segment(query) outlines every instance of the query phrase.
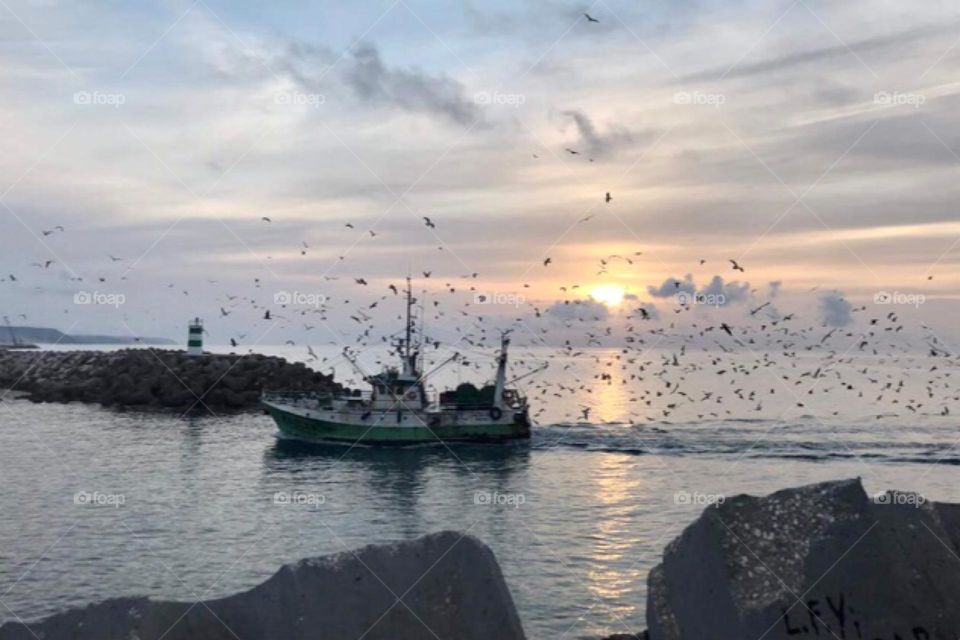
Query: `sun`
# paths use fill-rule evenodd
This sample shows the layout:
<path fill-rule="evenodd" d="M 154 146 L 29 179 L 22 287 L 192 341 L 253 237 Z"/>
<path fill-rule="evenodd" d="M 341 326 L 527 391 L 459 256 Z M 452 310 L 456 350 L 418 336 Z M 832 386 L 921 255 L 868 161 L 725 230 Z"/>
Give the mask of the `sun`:
<path fill-rule="evenodd" d="M 598 285 L 591 290 L 590 295 L 595 301 L 602 303 L 609 307 L 615 307 L 621 304 L 625 296 L 626 291 L 622 286 L 606 284 L 607 285 Z"/>

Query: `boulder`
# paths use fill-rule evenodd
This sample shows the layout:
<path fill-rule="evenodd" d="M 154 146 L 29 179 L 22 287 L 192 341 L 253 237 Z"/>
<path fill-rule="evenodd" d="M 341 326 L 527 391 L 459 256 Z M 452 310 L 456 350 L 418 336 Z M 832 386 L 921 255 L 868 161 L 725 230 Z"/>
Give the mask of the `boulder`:
<path fill-rule="evenodd" d="M 344 640 L 348 639 L 395 640 L 437 638 L 463 640 L 519 640 L 525 637 L 510 594 L 492 551 L 477 539 L 454 532 L 442 532 L 399 544 L 365 547 L 360 550 L 306 560 L 282 567 L 276 574 L 249 591 L 202 603 L 156 601 L 146 598 L 120 598 L 57 614 L 33 624 L 9 623 L 0 628 L 0 640 L 128 640 L 135 637 L 144 640 L 274 640 Z"/>
<path fill-rule="evenodd" d="M 960 631 L 960 505 L 927 502 L 916 494 L 892 492 L 869 498 L 858 479 L 818 484 L 781 491 L 765 497 L 738 496 L 710 507 L 665 549 L 662 563 L 649 572 L 647 619 L 650 640 L 758 639 L 919 640 L 957 638 Z"/>

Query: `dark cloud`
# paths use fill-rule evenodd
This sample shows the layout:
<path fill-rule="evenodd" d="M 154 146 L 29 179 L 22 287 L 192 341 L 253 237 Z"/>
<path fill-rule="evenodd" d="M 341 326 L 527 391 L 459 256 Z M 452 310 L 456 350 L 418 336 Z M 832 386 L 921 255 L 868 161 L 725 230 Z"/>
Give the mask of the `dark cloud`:
<path fill-rule="evenodd" d="M 465 96 L 463 85 L 457 81 L 442 75 L 432 76 L 415 69 L 391 68 L 384 64 L 378 49 L 373 44 L 363 44 L 355 49 L 346 64 L 345 69 L 341 75 L 344 81 L 361 100 L 374 104 L 394 106 L 410 112 L 425 112 L 442 116 L 458 124 L 469 126 L 480 118 L 478 106 Z"/>
<path fill-rule="evenodd" d="M 659 286 L 647 286 L 647 293 L 654 298 L 676 298 L 680 304 L 687 304 L 701 300 L 708 304 L 715 306 L 722 306 L 744 302 L 750 298 L 750 286 L 748 282 L 741 283 L 737 281 L 725 282 L 722 276 L 715 275 L 706 286 L 698 289 L 691 275 L 687 274 L 683 280 L 668 278 Z"/>
<path fill-rule="evenodd" d="M 651 286 L 647 287 L 648 294 L 655 298 L 665 298 L 672 297 L 681 292 L 692 295 L 696 292 L 696 287 L 690 274 L 687 274 L 683 280 L 672 278 L 667 278 L 659 287 Z"/>
<path fill-rule="evenodd" d="M 716 306 L 723 306 L 746 301 L 750 296 L 750 283 L 744 283 L 742 284 L 736 281 L 725 283 L 723 278 L 715 274 L 710 283 L 698 292 L 698 296 L 710 300 L 716 301 Z"/>
<path fill-rule="evenodd" d="M 822 295 L 819 300 L 819 307 L 822 319 L 825 324 L 834 327 L 842 327 L 852 323 L 852 306 L 843 296 L 839 291 L 827 293 Z"/>
<path fill-rule="evenodd" d="M 641 310 L 646 312 L 648 317 L 653 320 L 660 320 L 660 313 L 658 309 L 654 304 L 648 303 L 644 303 L 639 305 L 633 315 L 636 316 L 641 316 Z"/>
<path fill-rule="evenodd" d="M 593 157 L 601 158 L 613 155 L 622 148 L 632 145 L 635 141 L 635 137 L 629 130 L 622 126 L 614 124 L 608 126 L 606 133 L 600 133 L 589 117 L 581 111 L 575 110 L 563 111 L 564 116 L 571 118 L 576 127 L 579 134 L 578 146 L 581 151 L 589 153 Z"/>

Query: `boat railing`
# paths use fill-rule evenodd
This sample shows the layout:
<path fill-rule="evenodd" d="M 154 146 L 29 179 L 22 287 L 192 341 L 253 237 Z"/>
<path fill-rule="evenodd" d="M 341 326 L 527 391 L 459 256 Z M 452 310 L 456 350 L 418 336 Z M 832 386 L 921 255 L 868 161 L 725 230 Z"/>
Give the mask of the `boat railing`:
<path fill-rule="evenodd" d="M 298 405 L 315 405 L 319 403 L 327 403 L 336 400 L 369 400 L 371 392 L 362 392 L 359 394 L 334 394 L 329 392 L 309 391 L 277 390 L 263 390 L 261 394 L 262 400 L 269 401 L 281 401 L 287 403 Z"/>
<path fill-rule="evenodd" d="M 494 405 L 490 403 L 459 403 L 454 402 L 450 403 L 439 403 L 439 409 L 449 411 L 489 411 Z M 524 408 L 523 404 L 507 404 L 503 410 L 520 410 Z"/>

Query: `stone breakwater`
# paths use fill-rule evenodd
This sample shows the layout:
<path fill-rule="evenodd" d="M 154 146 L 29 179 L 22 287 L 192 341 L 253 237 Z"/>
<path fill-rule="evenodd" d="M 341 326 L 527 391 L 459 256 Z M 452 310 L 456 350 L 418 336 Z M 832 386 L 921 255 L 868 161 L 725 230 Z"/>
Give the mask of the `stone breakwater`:
<path fill-rule="evenodd" d="M 463 640 L 524 640 L 524 632 L 508 588 L 492 551 L 473 536 L 447 531 L 392 545 L 371 545 L 355 551 L 304 560 L 285 566 L 264 582 L 248 591 L 199 603 L 162 601 L 141 597 L 118 598 L 57 614 L 36 623 L 11 622 L 0 627 L 0 640 L 158 640 L 276 640 L 339 640 L 363 638 L 370 640 L 419 640 L 437 638 Z"/>
<path fill-rule="evenodd" d="M 256 409 L 261 390 L 282 390 L 336 392 L 344 390 L 329 376 L 313 371 L 301 363 L 290 363 L 282 358 L 257 354 L 188 356 L 181 350 L 125 349 L 111 352 L 91 351 L 0 351 L 0 387 L 25 392 L 30 400 L 37 402 L 84 402 L 122 408 L 188 410 L 234 411 Z"/>

